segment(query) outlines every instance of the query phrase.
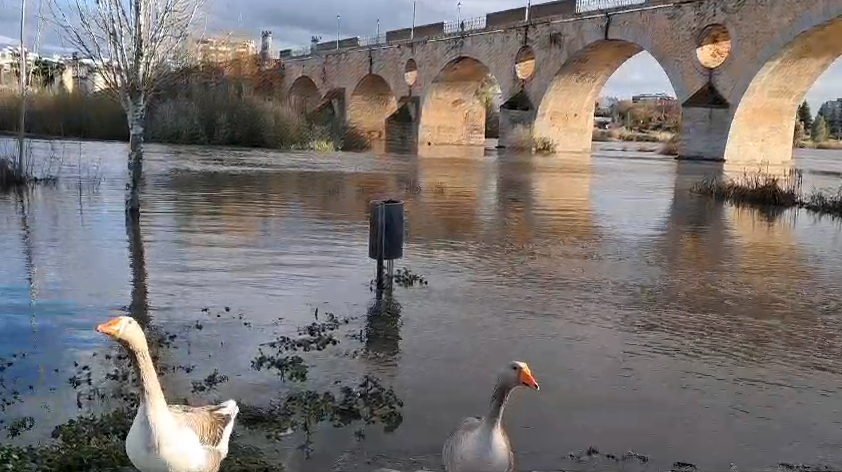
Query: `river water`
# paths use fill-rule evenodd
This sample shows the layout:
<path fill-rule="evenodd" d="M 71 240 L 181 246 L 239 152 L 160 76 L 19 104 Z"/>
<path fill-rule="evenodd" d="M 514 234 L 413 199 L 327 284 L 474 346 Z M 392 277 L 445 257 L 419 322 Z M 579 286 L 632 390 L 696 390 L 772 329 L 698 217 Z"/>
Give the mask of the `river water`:
<path fill-rule="evenodd" d="M 165 377 L 169 398 L 194 400 L 189 384 L 217 369 L 230 379 L 205 398 L 262 404 L 298 386 L 249 368 L 260 344 L 312 321 L 314 309 L 352 318 L 348 330 L 364 330 L 374 264 L 367 256 L 367 204 L 374 198 L 397 197 L 407 202 L 406 257 L 397 264 L 427 278 L 429 286 L 395 289 L 401 320 L 362 356 L 320 353 L 307 359 L 312 366 L 310 387 L 321 387 L 371 374 L 393 387 L 405 404 L 403 425 L 390 435 L 373 426 L 359 443 L 352 432 L 321 425 L 312 459 L 305 460 L 293 440 L 272 444 L 251 433 L 234 439 L 254 442 L 295 470 L 350 470 L 438 468 L 441 443 L 461 418 L 485 412 L 497 372 L 511 359 L 529 362 L 542 391 L 517 391 L 504 420 L 521 470 L 660 469 L 682 460 L 705 470 L 756 470 L 784 462 L 842 466 L 842 271 L 842 226 L 833 220 L 791 210 L 780 214 L 737 208 L 693 196 L 688 190 L 697 179 L 723 171 L 719 164 L 678 162 L 649 153 L 616 151 L 603 144 L 590 156 L 509 156 L 490 151 L 470 157 L 290 153 L 220 148 L 149 146 L 142 199 L 143 265 L 130 257 L 123 211 L 124 143 L 35 142 L 35 156 L 62 155 L 62 178 L 56 186 L 41 186 L 25 195 L 0 195 L 0 357 L 25 352 L 6 379 L 23 392 L 24 403 L 11 406 L 2 419 L 28 414 L 36 418 L 36 428 L 14 441 L 31 444 L 47 436 L 53 426 L 77 415 L 76 395 L 66 380 L 74 362 L 92 366 L 95 383 L 107 367 L 102 357 L 116 348 L 92 326 L 143 304 L 154 326 L 186 335 L 169 356 L 196 369 Z M 812 150 L 796 157 L 807 187 L 837 186 L 842 174 L 841 155 Z M 567 455 L 591 447 L 620 456 L 629 450 L 649 456 L 650 463 L 578 462 Z M 346 336 L 338 350 L 347 353 L 362 347 Z"/>

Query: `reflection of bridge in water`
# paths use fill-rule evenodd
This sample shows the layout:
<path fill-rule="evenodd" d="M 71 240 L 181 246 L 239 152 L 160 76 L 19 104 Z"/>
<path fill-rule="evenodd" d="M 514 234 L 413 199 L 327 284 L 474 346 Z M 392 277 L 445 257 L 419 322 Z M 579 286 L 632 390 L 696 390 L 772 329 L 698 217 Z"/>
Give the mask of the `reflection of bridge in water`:
<path fill-rule="evenodd" d="M 385 38 L 362 46 L 354 39 L 321 45 L 306 57 L 285 57 L 285 89 L 293 101 L 308 110 L 327 108 L 369 137 L 425 147 L 483 143 L 486 112 L 479 90 L 490 75 L 502 89 L 501 144 L 509 144 L 516 125 L 554 142 L 560 151 L 582 152 L 590 149 L 594 103 L 607 79 L 626 61 L 643 50 L 648 51 L 663 67 L 682 106 L 680 153 L 685 158 L 754 162 L 787 162 L 791 159 L 796 110 L 809 88 L 842 52 L 842 2 L 835 0 L 658 0 L 578 2 L 563 0 L 533 6 L 528 14 L 525 8 L 490 14 L 464 28 L 448 29 L 444 23 L 429 25 L 387 33 Z M 594 7 L 604 10 L 581 13 Z"/>

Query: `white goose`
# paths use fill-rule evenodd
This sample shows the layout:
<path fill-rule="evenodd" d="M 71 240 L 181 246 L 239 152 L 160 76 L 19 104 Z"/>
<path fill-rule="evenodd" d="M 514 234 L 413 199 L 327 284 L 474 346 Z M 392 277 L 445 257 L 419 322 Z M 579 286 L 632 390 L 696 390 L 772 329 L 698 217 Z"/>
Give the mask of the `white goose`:
<path fill-rule="evenodd" d="M 488 413 L 483 417 L 468 418 L 450 434 L 444 445 L 442 455 L 446 472 L 510 472 L 514 470 L 514 458 L 509 439 L 502 426 L 502 417 L 505 406 L 512 391 L 522 385 L 539 391 L 539 387 L 526 363 L 516 361 L 511 363 L 499 374 Z"/>
<path fill-rule="evenodd" d="M 131 317 L 119 317 L 98 326 L 96 330 L 113 338 L 129 349 L 139 370 L 143 389 L 141 403 L 126 440 L 126 452 L 133 465 L 141 472 L 218 472 L 222 461 L 228 453 L 228 444 L 238 410 L 237 404 L 231 400 L 216 406 L 198 407 L 167 405 L 149 351 L 145 335 L 139 324 Z"/>

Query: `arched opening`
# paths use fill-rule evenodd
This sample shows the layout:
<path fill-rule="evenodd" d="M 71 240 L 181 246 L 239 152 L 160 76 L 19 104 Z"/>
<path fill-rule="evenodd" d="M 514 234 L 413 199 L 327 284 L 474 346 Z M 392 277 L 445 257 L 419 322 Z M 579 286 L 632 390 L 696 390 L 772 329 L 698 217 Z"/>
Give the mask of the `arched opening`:
<path fill-rule="evenodd" d="M 783 163 L 791 160 L 798 108 L 808 91 L 825 71 L 842 55 L 842 16 L 799 35 L 766 63 L 750 82 L 739 104 L 732 121 L 724 158 L 730 162 L 754 162 Z"/>
<path fill-rule="evenodd" d="M 674 98 L 675 93 L 666 74 L 655 59 L 636 44 L 621 40 L 606 40 L 593 43 L 579 51 L 566 62 L 551 83 L 539 107 L 534 126 L 534 138 L 552 142 L 557 152 L 590 153 L 594 137 L 622 140 L 632 136 L 652 135 L 654 140 L 667 136 L 666 128 L 678 127 L 680 108 Z M 653 69 L 657 75 L 653 78 Z"/>
<path fill-rule="evenodd" d="M 702 66 L 708 69 L 714 69 L 720 67 L 727 59 L 730 55 L 732 47 L 732 41 L 730 32 L 724 25 L 718 24 L 713 24 L 704 28 L 699 38 L 699 43 L 696 50 L 696 55 L 699 62 Z"/>
<path fill-rule="evenodd" d="M 522 80 L 528 80 L 534 75 L 536 64 L 536 56 L 532 47 L 528 46 L 523 46 L 518 52 L 515 59 L 515 71 L 518 78 Z"/>
<path fill-rule="evenodd" d="M 291 107 L 303 114 L 309 113 L 315 110 L 321 102 L 321 94 L 313 80 L 306 76 L 301 76 L 295 80 L 288 93 L 288 100 Z"/>
<path fill-rule="evenodd" d="M 386 121 L 397 109 L 397 101 L 388 83 L 381 76 L 371 74 L 364 77 L 357 85 L 350 98 L 350 102 L 348 106 L 348 124 L 371 141 L 385 140 L 386 131 Z"/>
<path fill-rule="evenodd" d="M 424 99 L 419 130 L 419 145 L 424 146 L 447 145 L 468 145 L 481 146 L 485 145 L 486 136 L 493 137 L 497 129 L 494 122 L 498 114 L 493 113 L 494 109 L 499 110 L 501 94 L 497 81 L 484 64 L 472 58 L 460 57 L 446 65 L 433 82 Z"/>

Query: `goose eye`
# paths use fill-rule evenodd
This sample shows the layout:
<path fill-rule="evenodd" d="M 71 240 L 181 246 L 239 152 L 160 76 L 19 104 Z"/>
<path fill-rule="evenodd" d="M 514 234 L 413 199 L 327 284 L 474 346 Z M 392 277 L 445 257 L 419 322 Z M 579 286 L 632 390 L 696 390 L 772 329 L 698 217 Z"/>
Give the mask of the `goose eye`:
<path fill-rule="evenodd" d="M 512 366 L 512 370 L 518 370 L 518 367 L 516 366 Z"/>

